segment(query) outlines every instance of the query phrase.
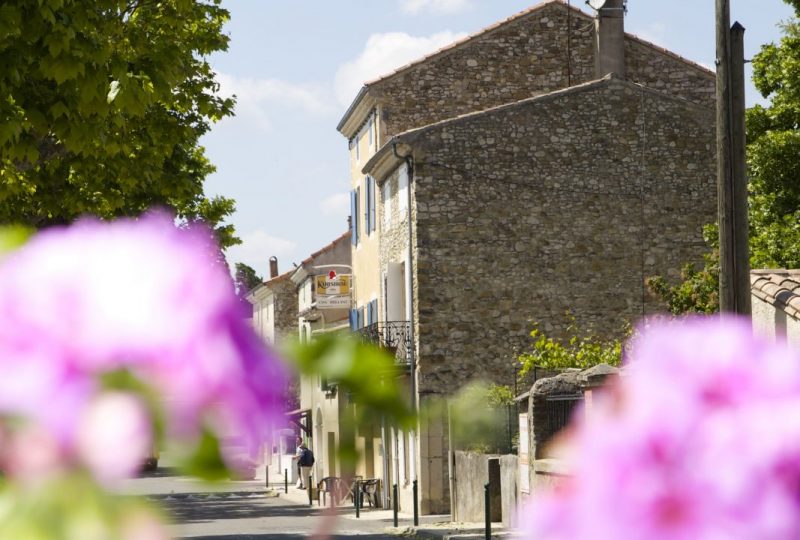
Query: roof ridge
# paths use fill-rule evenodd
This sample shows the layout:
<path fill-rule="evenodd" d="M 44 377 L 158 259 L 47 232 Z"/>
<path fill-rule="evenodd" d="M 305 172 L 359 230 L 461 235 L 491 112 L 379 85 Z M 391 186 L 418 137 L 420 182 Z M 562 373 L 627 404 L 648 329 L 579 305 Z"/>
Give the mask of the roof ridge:
<path fill-rule="evenodd" d="M 318 250 L 314 252 L 302 261 L 301 265 L 303 265 L 313 261 L 317 257 L 326 252 L 334 248 L 338 244 L 351 235 L 350 231 L 346 231 L 328 244 Z"/>
<path fill-rule="evenodd" d="M 800 319 L 800 270 L 755 270 L 751 272 L 751 292 L 760 299 L 782 309 L 794 317 Z"/>

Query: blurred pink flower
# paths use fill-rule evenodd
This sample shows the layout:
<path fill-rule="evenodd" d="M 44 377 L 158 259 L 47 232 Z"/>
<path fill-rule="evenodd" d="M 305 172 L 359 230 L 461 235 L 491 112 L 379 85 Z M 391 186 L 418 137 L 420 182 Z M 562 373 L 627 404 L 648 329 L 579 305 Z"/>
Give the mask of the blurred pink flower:
<path fill-rule="evenodd" d="M 92 470 L 99 481 L 107 483 L 134 475 L 151 452 L 153 443 L 151 422 L 144 405 L 141 400 L 130 394 L 119 392 L 104 392 L 93 399 L 84 410 L 77 429 L 76 444 L 76 451 L 81 461 Z"/>
<path fill-rule="evenodd" d="M 36 235 L 27 245 L 0 261 L 0 395 L 0 417 L 21 417 L 47 427 L 67 453 L 74 452 L 77 428 L 98 388 L 98 375 L 124 369 L 155 388 L 164 397 L 168 434 L 186 438 L 197 437 L 203 425 L 218 423 L 220 418 L 251 446 L 258 444 L 281 412 L 285 375 L 283 365 L 267 351 L 244 320 L 226 268 L 217 259 L 218 251 L 210 232 L 201 226 L 180 231 L 168 215 L 153 214 L 138 220 L 120 220 L 109 224 L 87 219 L 67 228 L 50 229 Z"/>
<path fill-rule="evenodd" d="M 634 344 L 630 364 L 615 390 L 595 399 L 591 423 L 579 417 L 565 451 L 573 474 L 556 490 L 532 501 L 523 529 L 528 536 L 540 540 L 613 539 L 682 540 L 765 539 L 784 540 L 800 538 L 800 356 L 782 343 L 771 344 L 752 336 L 750 326 L 738 320 L 718 318 L 689 320 L 648 330 Z"/>

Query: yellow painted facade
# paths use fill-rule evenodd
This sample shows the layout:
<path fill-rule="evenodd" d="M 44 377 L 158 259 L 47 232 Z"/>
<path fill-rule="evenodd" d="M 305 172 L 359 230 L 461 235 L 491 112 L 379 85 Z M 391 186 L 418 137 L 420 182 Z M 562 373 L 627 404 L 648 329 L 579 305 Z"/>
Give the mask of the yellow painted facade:
<path fill-rule="evenodd" d="M 375 223 L 371 230 L 367 230 L 368 221 L 366 212 L 369 207 L 367 199 L 368 192 L 366 176 L 361 172 L 364 166 L 380 147 L 380 121 L 377 113 L 374 109 L 367 117 L 363 125 L 350 141 L 350 162 L 351 190 L 358 190 L 358 213 L 350 218 L 357 220 L 358 240 L 352 247 L 352 261 L 354 280 L 354 309 L 364 308 L 372 301 L 380 299 L 379 250 L 378 237 L 381 225 L 377 221 L 378 212 L 374 209 Z M 380 199 L 376 186 L 373 201 L 376 206 Z"/>

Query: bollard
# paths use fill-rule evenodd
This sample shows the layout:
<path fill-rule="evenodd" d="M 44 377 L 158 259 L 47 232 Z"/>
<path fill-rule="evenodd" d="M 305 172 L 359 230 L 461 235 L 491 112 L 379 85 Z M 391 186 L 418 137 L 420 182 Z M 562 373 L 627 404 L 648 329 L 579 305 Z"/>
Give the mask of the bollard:
<path fill-rule="evenodd" d="M 360 496 L 360 486 L 357 480 L 355 484 L 354 502 L 355 506 L 356 518 L 360 518 L 361 497 Z"/>
<path fill-rule="evenodd" d="M 490 504 L 490 483 L 486 483 L 484 486 L 484 494 L 485 516 L 485 540 L 491 540 L 491 527 Z"/>
<path fill-rule="evenodd" d="M 393 486 L 392 500 L 393 508 L 393 525 L 396 529 L 398 526 L 398 487 L 396 483 Z"/>
<path fill-rule="evenodd" d="M 269 489 L 269 465 L 266 465 L 265 468 L 265 484 L 267 489 Z"/>
<path fill-rule="evenodd" d="M 418 494 L 418 481 L 415 479 L 412 484 L 413 500 L 413 520 L 414 526 L 418 526 L 419 524 Z"/>
<path fill-rule="evenodd" d="M 288 469 L 285 469 L 284 474 L 285 493 L 288 494 Z"/>
<path fill-rule="evenodd" d="M 308 492 L 309 504 L 311 506 L 313 506 L 312 493 L 312 475 L 310 474 L 309 473 L 307 487 Z"/>

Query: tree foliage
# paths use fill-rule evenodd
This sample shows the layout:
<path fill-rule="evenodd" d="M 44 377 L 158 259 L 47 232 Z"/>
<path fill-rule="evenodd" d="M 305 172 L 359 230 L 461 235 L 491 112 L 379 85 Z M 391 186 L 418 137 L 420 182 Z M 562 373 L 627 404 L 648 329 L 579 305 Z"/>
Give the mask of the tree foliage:
<path fill-rule="evenodd" d="M 711 249 L 709 253 L 705 254 L 703 267 L 698 271 L 693 263 L 687 263 L 681 271 L 680 281 L 674 285 L 670 284 L 663 276 L 659 275 L 648 278 L 646 283 L 650 291 L 664 301 L 670 313 L 674 315 L 681 315 L 693 313 L 710 314 L 719 312 L 719 281 L 720 271 L 718 241 L 718 226 L 710 225 L 704 228 L 704 239 Z"/>
<path fill-rule="evenodd" d="M 16 222 L 38 228 L 67 223 L 86 213 L 105 218 L 137 215 L 154 205 L 170 208 L 184 222 L 202 219 L 215 228 L 224 247 L 238 242 L 231 228 L 219 225 L 233 210 L 233 201 L 221 197 L 207 198 L 203 192 L 203 179 L 214 170 L 198 141 L 214 122 L 232 113 L 233 101 L 218 96 L 219 87 L 206 56 L 227 49 L 228 39 L 221 31 L 229 13 L 215 0 L 4 0 L 0 5 L 0 139 L 0 223 Z"/>
<path fill-rule="evenodd" d="M 608 364 L 616 367 L 621 363 L 623 347 L 621 340 L 604 340 L 592 334 L 579 329 L 574 318 L 570 316 L 566 334 L 567 338 L 562 340 L 546 336 L 535 326 L 530 335 L 533 340 L 531 351 L 519 355 L 518 360 L 521 364 L 520 375 L 523 376 L 535 367 L 546 369 L 578 368 L 584 369 L 601 364 Z"/>
<path fill-rule="evenodd" d="M 750 189 L 751 265 L 757 268 L 800 268 L 800 25 L 795 17 L 782 25 L 783 36 L 779 44 L 765 44 L 753 60 L 753 82 L 764 98 L 769 99 L 769 107 L 755 106 L 747 112 L 748 163 L 750 176 Z M 800 2 L 795 0 L 787 2 L 794 7 L 796 18 L 800 13 Z"/>
<path fill-rule="evenodd" d="M 234 279 L 237 295 L 243 297 L 248 292 L 263 282 L 262 278 L 257 273 L 252 267 L 244 263 L 235 263 L 235 274 Z"/>

